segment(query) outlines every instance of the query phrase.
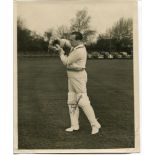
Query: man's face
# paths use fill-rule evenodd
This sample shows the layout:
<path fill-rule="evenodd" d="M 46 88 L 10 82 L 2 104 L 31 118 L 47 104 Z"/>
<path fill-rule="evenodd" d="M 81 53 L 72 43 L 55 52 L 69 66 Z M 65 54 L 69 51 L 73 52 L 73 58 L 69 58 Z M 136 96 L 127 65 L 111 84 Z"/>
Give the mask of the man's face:
<path fill-rule="evenodd" d="M 71 35 L 70 38 L 70 42 L 73 47 L 76 47 L 78 44 L 77 40 L 75 40 L 75 35 Z"/>

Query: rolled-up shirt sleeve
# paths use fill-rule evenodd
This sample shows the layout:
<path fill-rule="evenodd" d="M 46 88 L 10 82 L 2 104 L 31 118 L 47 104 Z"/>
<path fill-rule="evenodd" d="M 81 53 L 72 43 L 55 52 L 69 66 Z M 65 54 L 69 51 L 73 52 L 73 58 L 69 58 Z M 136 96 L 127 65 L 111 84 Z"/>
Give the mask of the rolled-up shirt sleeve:
<path fill-rule="evenodd" d="M 60 55 L 60 58 L 62 62 L 65 66 L 71 65 L 71 64 L 76 62 L 82 58 L 82 54 L 80 50 L 75 50 L 77 51 L 73 51 L 69 56 L 67 56 L 63 54 Z"/>

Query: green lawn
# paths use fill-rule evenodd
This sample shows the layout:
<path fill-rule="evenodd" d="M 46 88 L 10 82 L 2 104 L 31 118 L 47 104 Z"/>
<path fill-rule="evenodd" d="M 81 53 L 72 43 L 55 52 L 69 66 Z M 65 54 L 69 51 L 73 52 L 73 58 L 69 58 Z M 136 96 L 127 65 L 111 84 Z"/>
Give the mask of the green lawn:
<path fill-rule="evenodd" d="M 98 149 L 127 148 L 134 147 L 134 127 L 133 82 L 133 60 L 88 60 L 87 64 L 88 80 L 88 94 L 97 117 L 102 126 L 102 127 L 98 135 L 91 135 L 91 128 L 82 110 L 80 112 L 80 130 L 77 132 L 69 133 L 65 132 L 65 128 L 69 127 L 69 119 L 68 108 L 66 103 L 67 99 L 67 83 L 66 70 L 59 59 L 48 57 L 28 58 L 20 57 L 18 61 L 18 131 L 19 149 L 85 149 Z"/>

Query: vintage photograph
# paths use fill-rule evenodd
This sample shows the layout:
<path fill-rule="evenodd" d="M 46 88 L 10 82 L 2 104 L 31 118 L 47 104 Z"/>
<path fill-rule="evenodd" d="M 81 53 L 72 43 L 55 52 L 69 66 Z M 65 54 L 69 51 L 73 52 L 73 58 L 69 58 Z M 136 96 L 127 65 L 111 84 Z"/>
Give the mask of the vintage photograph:
<path fill-rule="evenodd" d="M 138 88 L 138 49 L 137 0 L 95 0 L 62 0 L 28 1 L 14 1 L 14 152 L 17 153 L 126 153 L 139 152 L 139 111 Z"/>

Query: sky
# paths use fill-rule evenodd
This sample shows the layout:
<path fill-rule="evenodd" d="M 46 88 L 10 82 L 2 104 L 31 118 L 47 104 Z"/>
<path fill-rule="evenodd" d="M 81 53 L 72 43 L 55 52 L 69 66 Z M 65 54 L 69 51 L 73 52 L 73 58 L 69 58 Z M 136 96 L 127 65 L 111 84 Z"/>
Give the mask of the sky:
<path fill-rule="evenodd" d="M 122 17 L 129 18 L 134 18 L 135 16 L 136 4 L 134 0 L 48 0 L 44 0 L 44 2 L 40 0 L 41 1 L 28 1 L 26 2 L 22 1 L 18 1 L 17 4 L 17 16 L 21 17 L 23 19 L 26 26 L 28 28 L 31 30 L 36 31 L 37 33 L 42 35 L 45 31 L 51 28 L 55 29 L 59 26 L 64 25 L 69 26 L 72 18 L 74 18 L 77 11 L 82 9 L 85 8 L 88 10 L 88 14 L 91 16 L 91 20 L 90 24 L 92 29 L 94 29 L 99 33 L 103 33 Z"/>

